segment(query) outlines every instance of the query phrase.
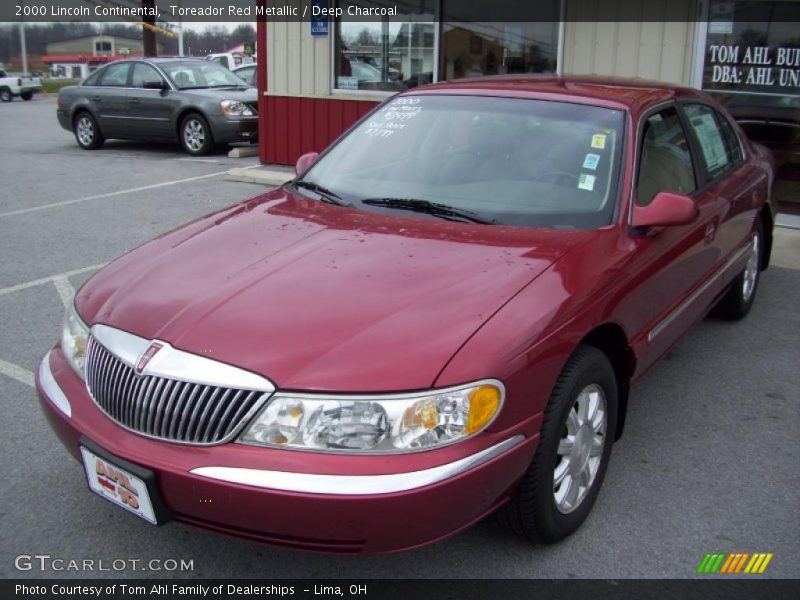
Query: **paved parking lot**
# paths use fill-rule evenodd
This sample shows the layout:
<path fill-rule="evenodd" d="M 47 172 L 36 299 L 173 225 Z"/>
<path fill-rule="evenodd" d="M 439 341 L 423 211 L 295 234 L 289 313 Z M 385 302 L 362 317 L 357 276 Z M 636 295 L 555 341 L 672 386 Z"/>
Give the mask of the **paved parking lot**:
<path fill-rule="evenodd" d="M 434 546 L 403 554 L 375 558 L 318 556 L 227 538 L 175 523 L 156 530 L 87 492 L 82 469 L 61 447 L 41 416 L 31 381 L 38 360 L 58 338 L 65 303 L 78 285 L 103 264 L 143 242 L 190 219 L 257 194 L 261 188 L 222 180 L 227 168 L 257 165 L 256 159 L 188 158 L 175 147 L 110 141 L 102 151 L 84 152 L 56 123 L 53 97 L 0 105 L 0 257 L 0 387 L 3 469 L 0 577 L 85 576 L 296 577 L 466 577 L 563 578 L 690 577 L 706 552 L 774 552 L 765 577 L 800 578 L 800 311 L 800 231 L 782 229 L 775 264 L 762 278 L 758 301 L 748 319 L 736 324 L 706 319 L 633 392 L 625 435 L 616 446 L 604 487 L 590 519 L 578 533 L 555 547 L 532 546 L 510 537 L 489 520 Z M 54 558 L 142 561 L 120 572 L 17 571 L 15 556 L 47 553 Z M 193 572 L 140 571 L 152 559 L 193 560 Z"/>

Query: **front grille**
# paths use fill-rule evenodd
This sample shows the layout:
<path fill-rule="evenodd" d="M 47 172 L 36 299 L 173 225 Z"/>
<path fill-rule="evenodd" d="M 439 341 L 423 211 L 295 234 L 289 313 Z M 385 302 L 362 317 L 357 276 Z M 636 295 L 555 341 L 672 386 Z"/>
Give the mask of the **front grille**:
<path fill-rule="evenodd" d="M 256 116 L 258 113 L 258 102 L 250 102 L 245 104 L 247 104 L 247 105 L 253 112 Z"/>
<path fill-rule="evenodd" d="M 119 359 L 93 337 L 89 337 L 86 354 L 86 381 L 92 397 L 105 414 L 126 428 L 151 437 L 191 444 L 218 444 L 232 439 L 267 396 L 263 391 L 245 390 L 190 382 L 149 375 L 142 376 L 136 375 L 133 368 Z"/>

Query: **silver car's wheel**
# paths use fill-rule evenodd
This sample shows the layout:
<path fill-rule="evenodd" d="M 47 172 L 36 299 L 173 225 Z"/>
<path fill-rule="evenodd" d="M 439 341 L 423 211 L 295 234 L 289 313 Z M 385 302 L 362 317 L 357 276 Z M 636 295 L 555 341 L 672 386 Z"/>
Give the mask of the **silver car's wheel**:
<path fill-rule="evenodd" d="M 98 148 L 104 144 L 104 138 L 94 118 L 87 112 L 81 112 L 76 117 L 73 126 L 74 135 L 80 147 L 84 149 L 91 150 Z"/>
<path fill-rule="evenodd" d="M 7 89 L 3 89 L 1 90 L 0 91 L 0 101 L 5 102 L 10 102 L 13 100 L 13 96 L 9 90 Z"/>
<path fill-rule="evenodd" d="M 205 118 L 198 113 L 192 113 L 187 116 L 181 124 L 180 133 L 181 144 L 186 152 L 195 156 L 210 154 L 214 144 L 210 128 Z"/>
<path fill-rule="evenodd" d="M 756 232 L 751 243 L 750 255 L 742 277 L 741 293 L 743 302 L 749 302 L 755 290 L 759 275 L 760 257 L 760 240 L 759 233 Z"/>
<path fill-rule="evenodd" d="M 585 498 L 594 481 L 602 459 L 604 446 L 606 439 L 606 400 L 604 390 L 596 384 L 591 384 L 581 391 L 569 413 L 557 451 L 558 460 L 553 475 L 553 492 L 555 503 L 560 513 L 567 514 L 575 510 Z"/>

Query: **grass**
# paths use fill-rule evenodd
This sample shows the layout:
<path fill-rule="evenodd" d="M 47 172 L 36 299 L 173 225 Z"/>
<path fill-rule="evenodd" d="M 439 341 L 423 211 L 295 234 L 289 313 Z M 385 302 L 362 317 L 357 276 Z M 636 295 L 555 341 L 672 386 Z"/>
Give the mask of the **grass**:
<path fill-rule="evenodd" d="M 81 81 L 76 79 L 72 79 L 66 80 L 59 79 L 57 80 L 43 80 L 43 93 L 57 93 L 61 88 L 72 85 L 75 85 Z"/>

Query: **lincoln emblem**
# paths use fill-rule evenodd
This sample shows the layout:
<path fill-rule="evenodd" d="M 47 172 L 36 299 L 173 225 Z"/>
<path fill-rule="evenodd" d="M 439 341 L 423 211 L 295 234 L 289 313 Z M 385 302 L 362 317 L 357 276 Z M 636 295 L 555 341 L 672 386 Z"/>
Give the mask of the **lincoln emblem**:
<path fill-rule="evenodd" d="M 140 357 L 135 367 L 135 372 L 137 375 L 141 375 L 153 357 L 163 348 L 163 344 L 154 341 L 143 353 Z"/>

